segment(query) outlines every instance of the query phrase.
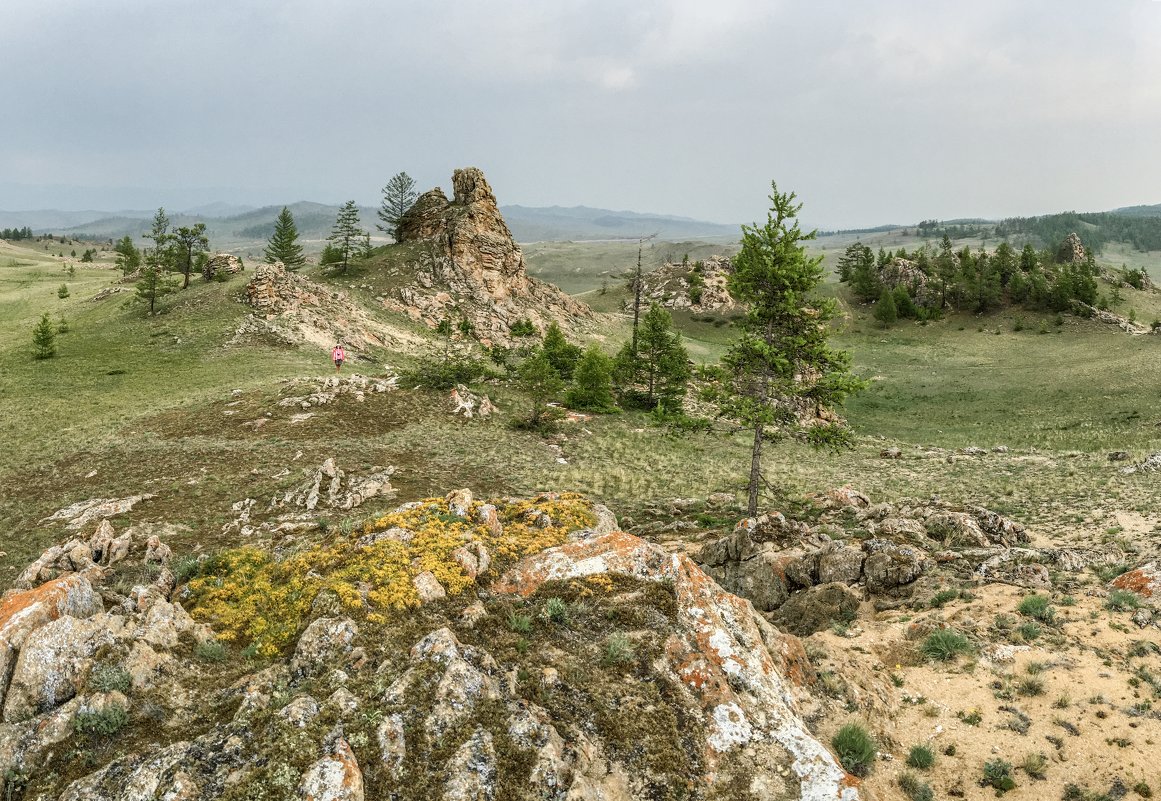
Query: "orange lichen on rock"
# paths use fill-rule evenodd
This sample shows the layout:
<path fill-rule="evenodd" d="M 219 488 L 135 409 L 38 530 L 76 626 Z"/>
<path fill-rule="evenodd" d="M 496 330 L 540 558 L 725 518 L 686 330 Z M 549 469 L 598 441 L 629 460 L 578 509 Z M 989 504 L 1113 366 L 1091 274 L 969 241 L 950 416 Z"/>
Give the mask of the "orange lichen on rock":
<path fill-rule="evenodd" d="M 1150 599 L 1161 596 L 1161 562 L 1148 562 L 1135 569 L 1122 574 L 1111 582 L 1110 586 L 1116 589 L 1130 591 L 1135 593 L 1143 598 Z"/>

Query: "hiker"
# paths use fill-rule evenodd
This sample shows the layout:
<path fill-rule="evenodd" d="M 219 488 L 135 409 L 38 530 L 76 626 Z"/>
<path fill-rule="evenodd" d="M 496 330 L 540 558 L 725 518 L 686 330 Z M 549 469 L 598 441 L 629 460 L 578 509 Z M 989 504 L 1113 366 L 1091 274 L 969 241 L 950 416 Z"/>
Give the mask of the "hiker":
<path fill-rule="evenodd" d="M 332 348 L 331 357 L 335 364 L 337 374 L 341 369 L 342 365 L 345 360 L 345 352 L 340 342 Z"/>

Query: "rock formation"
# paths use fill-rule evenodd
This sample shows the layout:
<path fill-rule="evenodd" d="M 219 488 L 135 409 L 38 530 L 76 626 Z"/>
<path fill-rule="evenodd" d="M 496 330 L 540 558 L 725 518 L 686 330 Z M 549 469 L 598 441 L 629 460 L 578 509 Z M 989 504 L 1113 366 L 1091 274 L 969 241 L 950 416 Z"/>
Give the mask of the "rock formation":
<path fill-rule="evenodd" d="M 287 269 L 280 263 L 258 265 L 246 289 L 246 303 L 256 311 L 244 319 L 229 344 L 237 344 L 252 338 L 267 338 L 288 344 L 309 344 L 326 350 L 341 340 L 351 356 L 371 346 L 389 348 L 393 350 L 415 351 L 423 341 L 413 333 L 402 328 L 389 325 L 372 317 L 362 306 L 348 298 L 346 293 L 325 287 Z"/>
<path fill-rule="evenodd" d="M 203 270 L 203 277 L 207 280 L 212 280 L 219 275 L 230 275 L 241 273 L 244 269 L 241 259 L 231 254 L 219 253 L 209 258 Z"/>
<path fill-rule="evenodd" d="M 713 256 L 708 259 L 691 263 L 667 263 L 643 276 L 644 296 L 649 302 L 656 302 L 665 307 L 675 309 L 688 309 L 695 312 L 714 312 L 723 313 L 735 311 L 739 306 L 728 291 L 728 281 L 733 268 L 729 257 Z"/>
<path fill-rule="evenodd" d="M 439 187 L 422 194 L 401 223 L 401 242 L 420 245 L 414 283 L 398 288 L 398 297 L 386 300 L 388 306 L 434 328 L 444 318 L 466 318 L 472 325 L 476 336 L 486 344 L 509 344 L 511 325 L 527 318 L 541 332 L 554 320 L 568 331 L 592 319 L 591 310 L 555 287 L 527 276 L 522 252 L 503 219 L 491 189 L 482 172 L 476 168 L 457 169 L 453 176 L 454 197 L 450 202 Z"/>
<path fill-rule="evenodd" d="M 1079 236 L 1075 232 L 1071 232 L 1063 241 L 1058 250 L 1058 258 L 1060 262 L 1083 263 L 1087 258 L 1087 253 Z"/>
<path fill-rule="evenodd" d="M 571 495 L 480 502 L 462 489 L 440 499 L 410 503 L 354 532 L 351 539 L 313 545 L 308 559 L 288 552 L 269 562 L 251 547 L 182 569 L 183 584 L 164 566 L 152 585 L 111 585 L 91 561 L 32 590 L 10 591 L 0 603 L 0 794 L 61 801 L 248 798 L 248 787 L 283 798 L 359 801 L 370 798 L 519 799 L 793 797 L 815 801 L 857 801 L 858 784 L 806 725 L 803 710 L 815 708 L 813 671 L 797 638 L 777 632 L 748 602 L 724 591 L 693 562 L 618 530 L 612 514 Z M 245 653 L 223 659 L 222 640 L 269 634 L 274 627 L 290 638 L 265 661 L 248 665 Z M 422 579 L 439 590 L 404 603 L 392 593 Z M 102 528 L 82 543 L 91 550 L 104 548 L 112 532 Z M 235 591 L 242 606 L 222 605 Z M 85 748 L 89 761 L 72 758 Z"/>

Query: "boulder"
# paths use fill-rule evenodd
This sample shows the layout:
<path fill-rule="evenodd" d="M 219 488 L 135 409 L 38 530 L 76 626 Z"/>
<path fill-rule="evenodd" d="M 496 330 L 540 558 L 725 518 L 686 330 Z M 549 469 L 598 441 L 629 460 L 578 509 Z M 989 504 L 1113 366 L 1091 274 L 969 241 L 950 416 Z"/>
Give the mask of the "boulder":
<path fill-rule="evenodd" d="M 861 601 L 859 595 L 844 582 L 837 581 L 818 585 L 795 593 L 770 617 L 771 621 L 781 629 L 797 636 L 805 636 L 830 628 L 835 622 L 849 622 L 856 617 Z"/>
<path fill-rule="evenodd" d="M 364 786 L 362 773 L 355 756 L 345 738 L 339 737 L 336 741 L 331 754 L 315 762 L 305 773 L 300 784 L 298 792 L 302 801 L 364 801 Z"/>
<path fill-rule="evenodd" d="M 1119 575 L 1110 582 L 1110 587 L 1133 592 L 1148 602 L 1157 603 L 1161 602 L 1161 561 L 1154 560 L 1143 564 L 1134 569 Z"/>
<path fill-rule="evenodd" d="M 496 783 L 497 775 L 496 754 L 491 733 L 481 728 L 476 730 L 454 753 L 448 764 L 443 797 L 444 801 L 492 801 L 496 796 Z"/>
<path fill-rule="evenodd" d="M 819 557 L 818 580 L 825 584 L 836 582 L 842 582 L 848 584 L 856 583 L 861 579 L 866 555 L 860 548 L 845 546 L 824 551 Z"/>
<path fill-rule="evenodd" d="M 310 623 L 299 638 L 290 666 L 292 676 L 299 677 L 324 674 L 331 669 L 344 665 L 348 660 L 354 648 L 354 641 L 358 634 L 358 627 L 351 619 L 332 617 L 322 617 Z"/>
<path fill-rule="evenodd" d="M 867 590 L 871 593 L 886 593 L 913 582 L 923 574 L 933 563 L 924 552 L 911 546 L 899 545 L 881 540 L 868 540 L 863 543 L 863 547 L 868 553 L 864 566 L 864 578 Z"/>

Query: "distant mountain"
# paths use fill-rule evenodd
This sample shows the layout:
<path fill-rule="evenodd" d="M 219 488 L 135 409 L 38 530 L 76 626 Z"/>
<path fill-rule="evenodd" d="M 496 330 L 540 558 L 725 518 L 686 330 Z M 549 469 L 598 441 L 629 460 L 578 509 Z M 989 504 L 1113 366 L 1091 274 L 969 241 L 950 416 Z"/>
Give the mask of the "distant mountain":
<path fill-rule="evenodd" d="M 516 240 L 522 242 L 595 239 L 634 239 L 655 234 L 662 240 L 719 237 L 738 238 L 740 226 L 700 221 L 683 217 L 612 210 L 580 206 L 572 207 L 528 207 L 517 205 L 501 206 L 501 211 Z"/>
<path fill-rule="evenodd" d="M 1114 209 L 1111 213 L 1113 214 L 1131 217 L 1161 217 L 1161 204 L 1156 204 L 1152 205 L 1139 205 Z"/>
<path fill-rule="evenodd" d="M 682 217 L 583 207 L 529 207 L 513 205 L 500 208 L 516 240 L 520 242 L 584 240 L 634 239 L 655 234 L 660 240 L 682 240 L 716 238 L 737 239 L 739 226 L 706 222 Z M 12 218 L 0 216 L 0 227 L 30 227 L 39 232 L 67 233 L 74 236 L 113 239 L 126 235 L 139 237 L 149 229 L 153 211 L 106 213 L 96 212 L 46 212 L 3 212 Z M 214 248 L 268 239 L 281 206 L 250 208 L 214 203 L 179 213 L 170 212 L 171 225 L 182 226 L 204 221 Z M 329 233 L 339 210 L 338 206 L 302 201 L 289 205 L 301 237 L 307 240 L 322 240 Z M 360 206 L 360 215 L 364 227 L 376 233 L 377 209 Z"/>
<path fill-rule="evenodd" d="M 38 232 L 54 232 L 87 224 L 96 220 L 113 216 L 125 218 L 148 217 L 153 213 L 146 211 L 119 211 L 115 212 L 94 210 L 68 211 L 45 209 L 46 210 L 0 211 L 0 228 L 19 228 L 28 227 Z"/>

